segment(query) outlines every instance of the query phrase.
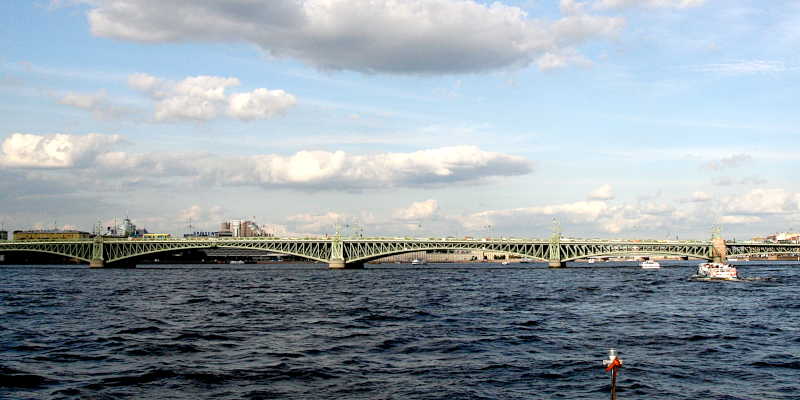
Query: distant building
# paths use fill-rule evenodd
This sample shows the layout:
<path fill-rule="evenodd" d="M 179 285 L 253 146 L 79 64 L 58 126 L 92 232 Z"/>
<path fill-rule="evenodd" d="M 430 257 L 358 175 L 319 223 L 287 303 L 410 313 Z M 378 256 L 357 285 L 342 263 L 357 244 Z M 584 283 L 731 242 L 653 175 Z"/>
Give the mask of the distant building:
<path fill-rule="evenodd" d="M 91 233 L 74 230 L 33 230 L 23 231 L 19 230 L 13 232 L 14 240 L 63 240 L 86 239 L 90 238 Z"/>
<path fill-rule="evenodd" d="M 800 233 L 783 232 L 781 233 L 777 233 L 767 236 L 766 239 L 767 242 L 778 243 L 796 243 L 800 242 Z"/>
<path fill-rule="evenodd" d="M 190 233 L 184 234 L 184 238 L 204 238 L 219 237 L 219 232 L 213 232 L 197 231 Z"/>
<path fill-rule="evenodd" d="M 217 235 L 220 237 L 266 237 L 273 236 L 272 234 L 268 233 L 259 227 L 255 222 L 247 220 L 231 220 L 220 223 L 220 230 Z"/>
<path fill-rule="evenodd" d="M 118 226 L 117 235 L 127 237 L 131 237 L 135 235 L 136 231 L 136 226 L 127 218 L 125 218 L 122 223 Z"/>

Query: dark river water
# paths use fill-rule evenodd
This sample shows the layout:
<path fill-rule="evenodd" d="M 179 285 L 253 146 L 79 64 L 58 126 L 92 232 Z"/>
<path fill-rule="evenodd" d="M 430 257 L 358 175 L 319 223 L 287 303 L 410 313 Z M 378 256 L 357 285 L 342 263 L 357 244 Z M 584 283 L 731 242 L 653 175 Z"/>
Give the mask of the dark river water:
<path fill-rule="evenodd" d="M 177 266 L 128 270 L 90 270 L 85 267 L 0 267 L 0 399 L 108 399 L 131 398 L 176 399 L 609 399 L 610 376 L 601 365 L 610 347 L 617 348 L 624 363 L 618 378 L 618 399 L 800 399 L 800 264 L 780 263 L 740 266 L 740 275 L 763 279 L 747 282 L 699 282 L 686 279 L 694 272 L 689 262 L 651 271 L 605 263 L 602 267 L 560 269 L 455 265 L 414 268 L 397 264 L 357 271 L 330 271 L 319 265 L 266 265 L 218 268 Z"/>

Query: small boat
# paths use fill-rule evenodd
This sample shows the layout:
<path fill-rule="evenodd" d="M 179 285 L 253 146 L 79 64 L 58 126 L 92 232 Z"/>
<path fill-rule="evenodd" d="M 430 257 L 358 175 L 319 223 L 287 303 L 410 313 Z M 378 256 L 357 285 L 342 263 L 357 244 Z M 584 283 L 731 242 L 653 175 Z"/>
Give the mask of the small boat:
<path fill-rule="evenodd" d="M 658 262 L 651 260 L 647 260 L 640 263 L 640 267 L 643 269 L 660 269 L 660 265 Z"/>
<path fill-rule="evenodd" d="M 509 261 L 503 261 L 502 260 L 501 265 L 509 265 Z"/>
<path fill-rule="evenodd" d="M 232 260 L 228 263 L 231 264 L 245 264 L 245 261 L 241 260 Z"/>
<path fill-rule="evenodd" d="M 739 279 L 738 272 L 736 267 L 723 263 L 702 263 L 698 265 L 698 270 L 694 278 L 720 280 L 735 280 Z"/>
<path fill-rule="evenodd" d="M 590 264 L 594 264 L 596 261 L 595 259 L 591 258 L 589 258 L 587 262 Z"/>
<path fill-rule="evenodd" d="M 518 262 L 521 263 L 530 263 L 534 262 L 534 260 L 529 258 L 523 258 Z"/>
<path fill-rule="evenodd" d="M 413 261 L 412 259 L 411 265 L 426 265 L 427 263 L 425 260 L 421 259 L 414 259 Z"/>

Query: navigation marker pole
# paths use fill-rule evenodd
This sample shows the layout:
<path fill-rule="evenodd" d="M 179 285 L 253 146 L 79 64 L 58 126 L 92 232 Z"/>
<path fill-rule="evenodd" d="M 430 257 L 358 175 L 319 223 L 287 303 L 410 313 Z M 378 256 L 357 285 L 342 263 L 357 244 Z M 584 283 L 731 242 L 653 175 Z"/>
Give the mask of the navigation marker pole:
<path fill-rule="evenodd" d="M 618 370 L 622 365 L 622 360 L 618 358 L 617 350 L 612 348 L 613 349 L 609 349 L 609 360 L 603 360 L 603 365 L 606 365 L 605 371 L 607 372 L 612 371 L 611 388 L 611 400 L 617 400 L 616 391 L 616 382 L 617 378 Z"/>

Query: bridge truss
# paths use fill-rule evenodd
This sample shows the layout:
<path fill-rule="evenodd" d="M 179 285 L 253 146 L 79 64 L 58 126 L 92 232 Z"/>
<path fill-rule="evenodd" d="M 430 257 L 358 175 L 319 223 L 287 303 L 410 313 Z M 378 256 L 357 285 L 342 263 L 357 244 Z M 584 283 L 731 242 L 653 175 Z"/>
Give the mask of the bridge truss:
<path fill-rule="evenodd" d="M 739 243 L 733 242 L 723 243 L 721 252 L 717 241 L 669 241 L 587 240 L 565 239 L 555 235 L 548 240 L 498 239 L 466 240 L 440 239 L 406 239 L 362 238 L 354 239 L 338 237 L 322 239 L 230 238 L 130 240 L 101 238 L 67 241 L 14 241 L 0 242 L 0 251 L 28 251 L 55 254 L 87 261 L 95 267 L 133 262 L 134 258 L 147 255 L 193 249 L 246 249 L 297 256 L 311 260 L 327 263 L 333 268 L 360 267 L 366 262 L 387 256 L 409 252 L 442 250 L 487 251 L 506 254 L 548 262 L 552 267 L 563 266 L 565 262 L 579 259 L 597 257 L 648 255 L 665 255 L 714 260 L 721 260 L 727 256 L 743 256 L 789 254 L 800 254 L 800 244 Z"/>

